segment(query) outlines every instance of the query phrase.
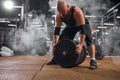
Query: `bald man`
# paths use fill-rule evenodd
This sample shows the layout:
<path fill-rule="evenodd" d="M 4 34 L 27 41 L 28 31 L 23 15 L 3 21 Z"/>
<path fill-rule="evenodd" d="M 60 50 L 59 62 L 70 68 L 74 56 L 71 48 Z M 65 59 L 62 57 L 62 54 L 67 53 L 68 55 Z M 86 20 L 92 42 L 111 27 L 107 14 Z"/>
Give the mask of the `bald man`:
<path fill-rule="evenodd" d="M 56 15 L 56 23 L 55 27 L 56 26 L 54 31 L 53 50 L 53 54 L 55 50 L 55 45 L 57 44 L 59 40 L 66 39 L 68 39 L 73 40 L 76 34 L 76 33 L 80 31 L 81 35 L 80 34 L 80 39 L 81 39 L 79 43 L 76 47 L 76 52 L 77 54 L 81 53 L 84 43 L 84 40 L 87 44 L 87 47 L 90 54 L 91 59 L 90 63 L 90 67 L 88 68 L 92 69 L 96 69 L 97 67 L 95 56 L 95 47 L 92 42 L 91 32 L 90 27 L 88 22 L 85 22 L 85 19 L 83 14 L 80 8 L 78 7 L 66 5 L 68 4 L 63 0 L 58 0 L 57 3 L 57 11 L 58 11 Z M 59 32 L 60 34 L 60 29 L 62 24 L 63 21 L 66 25 L 65 29 L 62 32 L 60 36 Z M 56 64 L 55 58 L 53 57 L 54 58 L 50 60 L 47 64 L 49 65 Z"/>

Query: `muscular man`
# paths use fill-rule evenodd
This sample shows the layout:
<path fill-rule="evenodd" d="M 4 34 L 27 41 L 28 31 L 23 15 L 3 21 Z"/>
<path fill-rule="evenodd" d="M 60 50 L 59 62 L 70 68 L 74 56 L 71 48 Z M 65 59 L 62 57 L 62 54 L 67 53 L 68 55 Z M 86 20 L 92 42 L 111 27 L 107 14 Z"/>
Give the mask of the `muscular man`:
<path fill-rule="evenodd" d="M 78 7 L 66 5 L 68 4 L 63 0 L 58 0 L 57 3 L 57 11 L 58 11 L 56 15 L 56 25 L 54 33 L 53 48 L 53 52 L 54 54 L 55 46 L 58 42 L 60 40 L 65 39 L 69 39 L 73 40 L 73 39 L 78 31 L 80 31 L 81 35 L 80 36 L 80 41 L 78 45 L 76 47 L 76 52 L 77 54 L 81 53 L 84 43 L 84 41 L 86 41 L 88 50 L 90 54 L 91 59 L 90 63 L 90 67 L 88 68 L 92 69 L 96 69 L 97 67 L 96 61 L 95 58 L 95 47 L 92 43 L 91 32 L 89 24 L 87 21 L 85 23 L 85 19 L 83 14 L 80 8 Z M 65 29 L 62 32 L 60 36 L 59 34 L 62 22 L 64 22 L 66 25 Z M 55 64 L 56 64 L 56 62 L 54 58 L 54 56 L 52 60 L 47 63 L 48 65 Z"/>

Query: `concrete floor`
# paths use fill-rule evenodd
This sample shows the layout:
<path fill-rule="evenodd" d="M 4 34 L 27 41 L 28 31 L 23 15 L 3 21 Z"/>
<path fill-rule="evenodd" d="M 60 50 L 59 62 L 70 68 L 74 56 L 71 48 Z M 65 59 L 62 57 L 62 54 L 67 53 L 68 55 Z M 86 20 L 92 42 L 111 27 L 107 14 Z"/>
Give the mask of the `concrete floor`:
<path fill-rule="evenodd" d="M 51 59 L 50 58 L 49 56 L 15 56 L 11 57 L 0 57 L 0 80 L 120 80 L 120 57 L 106 57 L 102 60 L 97 60 L 98 68 L 99 69 L 93 70 L 88 69 L 89 65 L 89 58 L 86 59 L 83 63 L 76 67 L 70 68 L 62 68 L 58 65 L 46 65 L 47 61 Z"/>

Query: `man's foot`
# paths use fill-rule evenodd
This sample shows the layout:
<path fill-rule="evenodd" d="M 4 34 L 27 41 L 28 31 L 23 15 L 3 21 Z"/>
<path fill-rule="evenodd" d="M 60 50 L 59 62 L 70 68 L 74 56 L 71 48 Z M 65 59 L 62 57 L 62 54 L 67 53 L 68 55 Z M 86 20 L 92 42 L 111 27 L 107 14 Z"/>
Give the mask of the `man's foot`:
<path fill-rule="evenodd" d="M 95 60 L 91 60 L 90 63 L 90 67 L 88 68 L 92 69 L 92 70 L 97 68 L 97 64 Z"/>
<path fill-rule="evenodd" d="M 57 64 L 54 58 L 50 60 L 47 64 L 48 65 L 56 65 Z"/>

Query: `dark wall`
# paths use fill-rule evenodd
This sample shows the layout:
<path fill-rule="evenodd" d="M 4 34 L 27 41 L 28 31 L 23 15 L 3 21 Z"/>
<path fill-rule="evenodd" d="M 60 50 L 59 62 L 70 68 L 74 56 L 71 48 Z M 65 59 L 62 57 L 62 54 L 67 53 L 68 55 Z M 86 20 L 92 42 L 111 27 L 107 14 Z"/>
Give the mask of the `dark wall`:
<path fill-rule="evenodd" d="M 38 10 L 40 13 L 44 13 L 47 14 L 50 8 L 49 7 L 49 3 L 48 5 L 49 0 L 30 0 L 30 10 L 31 12 L 34 8 L 34 10 Z"/>

